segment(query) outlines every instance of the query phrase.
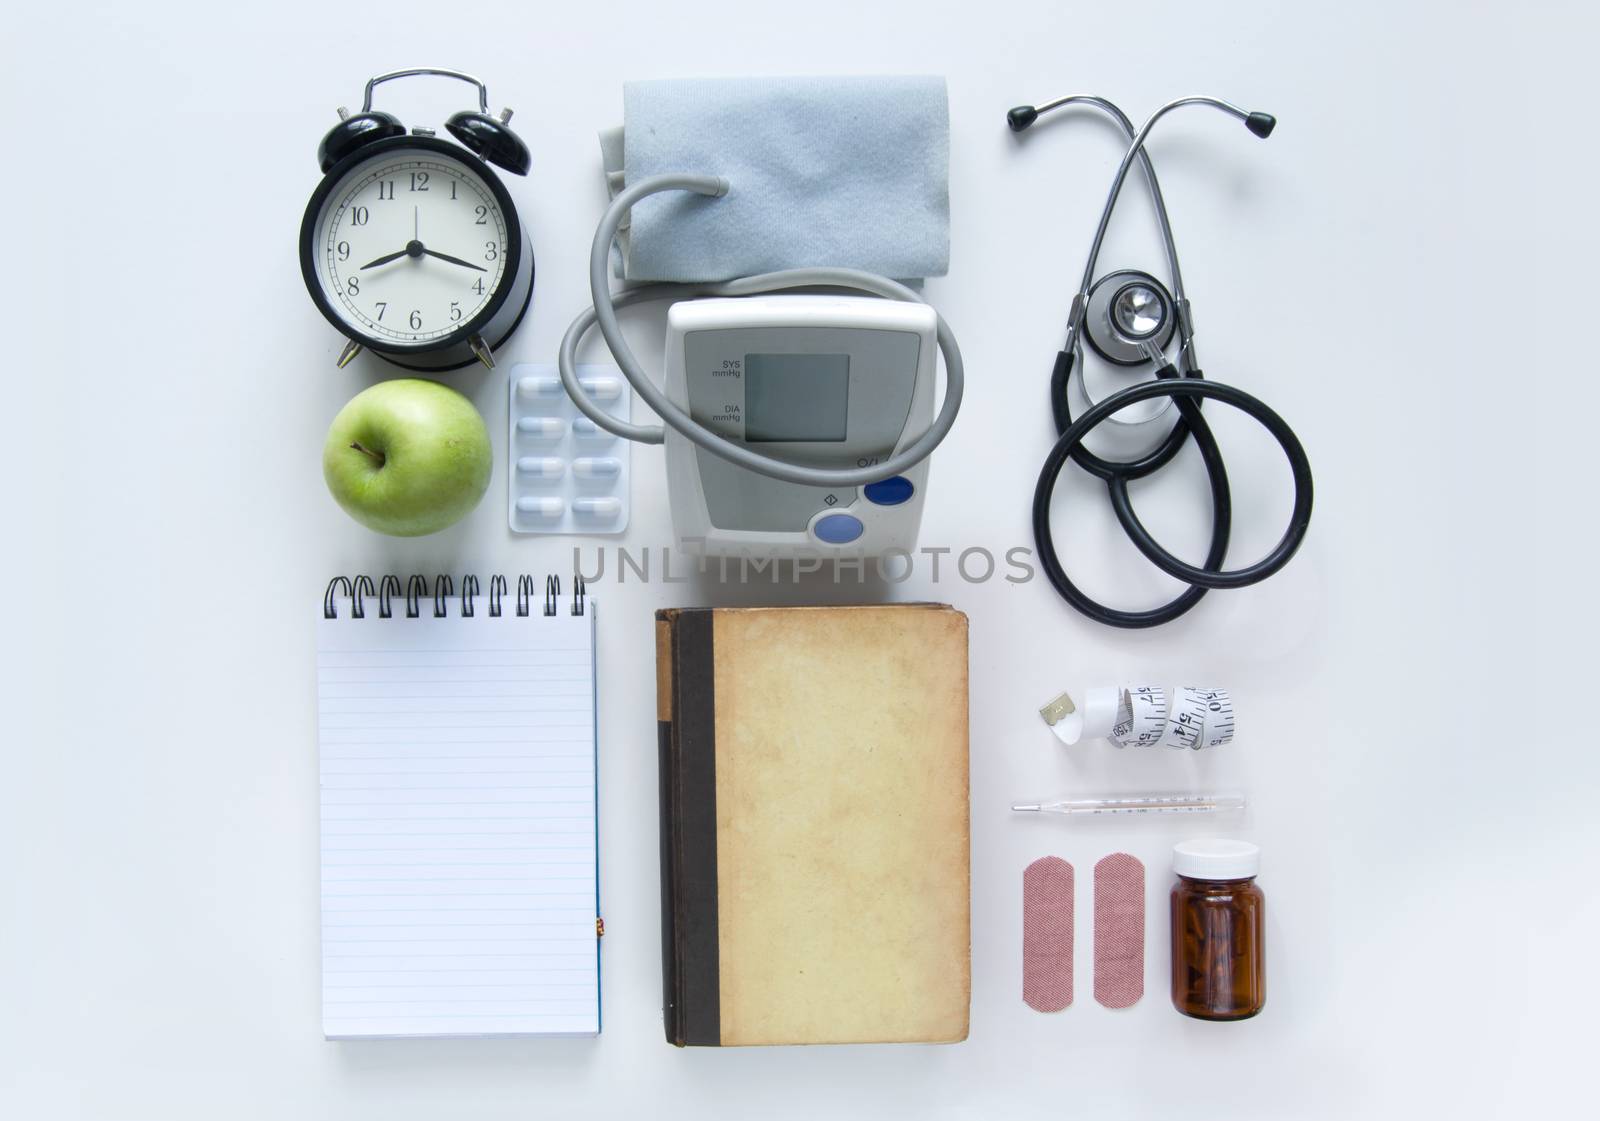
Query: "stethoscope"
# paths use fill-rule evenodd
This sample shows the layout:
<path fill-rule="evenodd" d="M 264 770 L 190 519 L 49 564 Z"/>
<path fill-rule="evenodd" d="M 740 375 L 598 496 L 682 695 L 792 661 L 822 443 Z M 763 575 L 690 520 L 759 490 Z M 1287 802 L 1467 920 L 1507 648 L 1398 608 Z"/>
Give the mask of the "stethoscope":
<path fill-rule="evenodd" d="M 1051 374 L 1051 405 L 1058 438 L 1044 464 L 1033 497 L 1033 527 L 1041 566 L 1060 595 L 1083 614 L 1113 627 L 1140 628 L 1163 624 L 1187 612 L 1212 588 L 1242 588 L 1265 579 L 1287 564 L 1304 540 L 1311 514 L 1313 486 L 1309 460 L 1290 426 L 1259 400 L 1233 387 L 1204 379 L 1196 356 L 1192 307 L 1186 294 L 1167 208 L 1145 142 L 1158 119 L 1185 105 L 1208 105 L 1241 120 L 1256 137 L 1270 137 L 1276 118 L 1211 97 L 1184 97 L 1163 105 L 1136 130 L 1128 116 L 1110 100 L 1092 95 L 1074 95 L 1008 111 L 1008 126 L 1019 134 L 1052 109 L 1078 105 L 1093 107 L 1111 117 L 1130 139 L 1106 199 L 1078 288 L 1069 310 L 1066 337 Z M 1070 580 L 1059 562 L 1048 513 L 1059 474 L 1068 459 L 1106 483 L 1115 514 L 1137 549 L 1158 568 L 1191 586 L 1167 604 L 1141 612 L 1110 608 L 1090 598 Z M 1293 473 L 1295 497 L 1287 533 L 1265 557 L 1243 568 L 1223 570 L 1231 524 L 1231 496 L 1221 453 L 1199 407 L 1207 397 L 1238 408 L 1262 424 L 1282 447 Z M 1194 566 L 1172 555 L 1154 540 L 1133 509 L 1126 484 L 1168 464 L 1192 434 L 1208 475 L 1213 512 L 1212 539 L 1203 565 Z M 1149 187 L 1171 280 L 1171 289 L 1142 270 L 1120 269 L 1095 278 L 1101 247 L 1122 188 L 1135 159 L 1139 161 Z M 1102 458 L 1084 447 L 1084 438 L 1101 423 L 1147 424 L 1162 415 L 1173 404 L 1180 414 L 1159 444 L 1135 458 L 1119 462 Z M 1083 379 L 1084 342 L 1100 357 L 1120 367 L 1154 366 L 1157 380 L 1132 385 L 1094 402 Z M 1069 401 L 1073 369 L 1087 409 L 1074 419 Z M 1117 417 L 1129 407 L 1145 401 L 1168 403 L 1136 419 Z M 1165 356 L 1175 337 L 1178 343 L 1176 361 Z"/>

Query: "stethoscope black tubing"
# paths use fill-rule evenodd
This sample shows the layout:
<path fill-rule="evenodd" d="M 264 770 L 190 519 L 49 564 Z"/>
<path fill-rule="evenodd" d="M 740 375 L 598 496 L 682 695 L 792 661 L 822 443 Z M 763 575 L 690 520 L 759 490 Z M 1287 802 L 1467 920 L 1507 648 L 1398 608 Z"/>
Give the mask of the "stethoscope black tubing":
<path fill-rule="evenodd" d="M 1180 451 L 1189 434 L 1189 425 L 1185 419 L 1180 418 L 1157 447 L 1139 459 L 1123 462 L 1108 461 L 1093 453 L 1081 442 L 1070 451 L 1073 461 L 1091 474 L 1104 481 L 1120 476 L 1129 479 L 1142 478 L 1162 468 Z M 1052 372 L 1050 393 L 1053 417 L 1058 435 L 1066 431 L 1074 422 L 1070 407 L 1068 387 L 1076 356 L 1072 350 L 1063 350 L 1058 353 Z M 1199 370 L 1185 376 L 1199 377 Z"/>
<path fill-rule="evenodd" d="M 1061 469 L 1091 430 L 1123 405 L 1146 397 L 1162 395 L 1152 388 L 1177 383 L 1177 373 L 1169 364 L 1158 374 L 1162 380 L 1136 385 L 1113 394 L 1090 408 L 1080 419 L 1066 423 L 1043 466 L 1034 494 L 1033 525 L 1037 553 L 1044 572 L 1058 594 L 1080 613 L 1102 624 L 1127 629 L 1142 629 L 1160 625 L 1184 615 L 1206 594 L 1207 588 L 1193 584 L 1169 603 L 1150 609 L 1135 612 L 1108 607 L 1089 597 L 1070 580 L 1059 560 L 1050 523 L 1050 504 Z M 1194 403 L 1180 398 L 1177 402 L 1182 419 L 1173 429 L 1183 431 L 1176 444 L 1192 432 L 1207 472 L 1213 512 L 1211 542 L 1204 564 L 1209 568 L 1218 569 L 1225 558 L 1231 527 L 1231 494 L 1223 459 L 1211 430 Z M 1065 414 L 1058 404 L 1054 413 L 1059 424 Z M 1053 401 L 1060 401 L 1064 391 L 1053 392 Z M 1114 474 L 1118 465 L 1104 462 Z M 1177 448 L 1160 460 L 1165 464 Z M 1064 364 L 1058 356 L 1057 369 L 1062 371 Z M 1133 461 L 1130 468 L 1144 461 Z"/>
<path fill-rule="evenodd" d="M 1172 555 L 1156 542 L 1134 512 L 1125 479 L 1114 475 L 1107 483 L 1112 506 L 1125 532 L 1144 556 L 1170 576 L 1207 589 L 1237 589 L 1257 583 L 1279 571 L 1296 553 L 1308 531 L 1313 501 L 1313 481 L 1308 458 L 1295 433 L 1282 418 L 1262 402 L 1230 386 L 1207 383 L 1238 395 L 1239 400 L 1220 398 L 1252 416 L 1278 441 L 1289 462 L 1296 492 L 1287 529 L 1277 545 L 1261 559 L 1243 568 L 1219 571 L 1217 565 L 1209 561 L 1204 567 L 1193 566 Z M 1243 402 L 1254 402 L 1248 408 Z"/>
<path fill-rule="evenodd" d="M 1106 625 L 1136 630 L 1159 625 L 1183 615 L 1212 587 L 1242 587 L 1263 580 L 1281 568 L 1296 553 L 1308 529 L 1313 497 L 1311 469 L 1303 447 L 1289 426 L 1261 400 L 1231 386 L 1194 377 L 1180 379 L 1169 366 L 1160 379 L 1128 387 L 1101 400 L 1063 430 L 1044 463 L 1034 492 L 1033 527 L 1040 564 L 1054 588 L 1070 605 L 1088 617 Z M 1144 555 L 1164 571 L 1192 585 L 1170 603 L 1148 611 L 1124 611 L 1107 607 L 1089 598 L 1070 581 L 1058 559 L 1050 523 L 1050 504 L 1061 470 L 1088 433 L 1122 407 L 1160 395 L 1174 398 L 1194 436 L 1207 470 L 1213 506 L 1212 546 L 1201 569 L 1172 557 L 1153 540 L 1134 514 L 1124 480 L 1114 475 L 1107 483 L 1119 520 Z M 1242 570 L 1218 571 L 1225 553 L 1232 508 L 1225 467 L 1211 431 L 1190 398 L 1215 399 L 1243 411 L 1262 424 L 1279 443 L 1289 461 L 1295 484 L 1295 499 L 1288 530 L 1269 555 Z"/>

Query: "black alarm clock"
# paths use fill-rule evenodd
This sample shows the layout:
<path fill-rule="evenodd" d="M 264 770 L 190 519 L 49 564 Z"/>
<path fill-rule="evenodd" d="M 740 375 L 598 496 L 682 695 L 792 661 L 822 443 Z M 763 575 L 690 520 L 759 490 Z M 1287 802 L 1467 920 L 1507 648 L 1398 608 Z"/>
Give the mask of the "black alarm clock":
<path fill-rule="evenodd" d="M 336 361 L 342 368 L 365 348 L 404 368 L 435 371 L 461 368 L 476 360 L 493 369 L 493 353 L 517 327 L 531 303 L 535 258 L 511 197 L 489 164 L 525 176 L 532 165 L 528 148 L 508 127 L 511 109 L 491 117 L 485 84 L 464 72 L 435 68 L 414 68 L 381 75 L 367 81 L 361 113 L 339 109 L 340 122 L 322 139 L 317 155 L 324 177 L 308 202 L 300 232 L 301 269 L 308 292 L 323 316 L 349 340 Z M 416 74 L 442 76 L 469 82 L 478 89 L 478 110 L 455 113 L 444 125 L 457 144 L 438 138 L 430 128 L 407 129 L 395 116 L 371 108 L 376 85 Z"/>

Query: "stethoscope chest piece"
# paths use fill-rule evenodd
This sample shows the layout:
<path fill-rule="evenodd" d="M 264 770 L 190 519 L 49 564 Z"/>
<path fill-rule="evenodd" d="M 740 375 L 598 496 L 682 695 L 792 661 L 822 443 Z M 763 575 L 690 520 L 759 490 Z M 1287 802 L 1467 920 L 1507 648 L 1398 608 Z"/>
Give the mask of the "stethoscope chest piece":
<path fill-rule="evenodd" d="M 1091 289 L 1085 310 L 1083 333 L 1095 353 L 1108 362 L 1129 367 L 1148 363 L 1147 344 L 1165 351 L 1173 336 L 1177 319 L 1171 294 L 1157 278 L 1143 271 L 1124 269 L 1108 273 L 1097 280 Z"/>

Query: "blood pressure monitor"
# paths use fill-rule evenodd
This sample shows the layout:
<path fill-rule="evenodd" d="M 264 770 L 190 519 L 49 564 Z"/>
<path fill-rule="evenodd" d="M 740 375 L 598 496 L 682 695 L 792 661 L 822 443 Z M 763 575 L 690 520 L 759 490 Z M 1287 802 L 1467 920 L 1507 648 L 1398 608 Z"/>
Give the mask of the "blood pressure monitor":
<path fill-rule="evenodd" d="M 819 468 L 868 468 L 887 459 L 933 423 L 938 346 L 936 312 L 925 304 L 869 297 L 786 295 L 681 300 L 668 310 L 665 391 L 669 400 L 724 438 L 775 458 Z M 670 426 L 664 434 L 671 510 L 680 549 L 712 556 L 880 555 L 915 547 L 928 471 L 926 458 L 901 474 L 852 487 L 813 486 L 782 481 L 748 470 L 699 447 Z"/>
<path fill-rule="evenodd" d="M 665 447 L 670 506 L 679 550 L 704 555 L 802 559 L 819 556 L 881 556 L 915 547 L 927 481 L 927 459 L 947 435 L 960 409 L 965 377 L 960 351 L 949 325 L 911 289 L 885 276 L 843 267 L 805 266 L 723 281 L 637 284 L 612 292 L 612 247 L 631 206 L 652 195 L 679 190 L 717 199 L 731 190 L 729 180 L 710 175 L 664 174 L 628 184 L 614 197 L 597 227 L 588 262 L 592 305 L 574 319 L 562 339 L 557 366 L 562 385 L 589 423 L 615 437 Z M 610 415 L 592 399 L 577 373 L 577 349 L 588 329 L 597 326 L 624 379 L 663 423 L 645 426 Z M 669 308 L 664 381 L 658 385 L 633 353 L 616 314 L 622 307 L 664 299 L 678 300 Z M 937 356 L 943 356 L 945 389 L 935 410 Z M 817 288 L 867 293 L 867 297 L 815 294 Z"/>

